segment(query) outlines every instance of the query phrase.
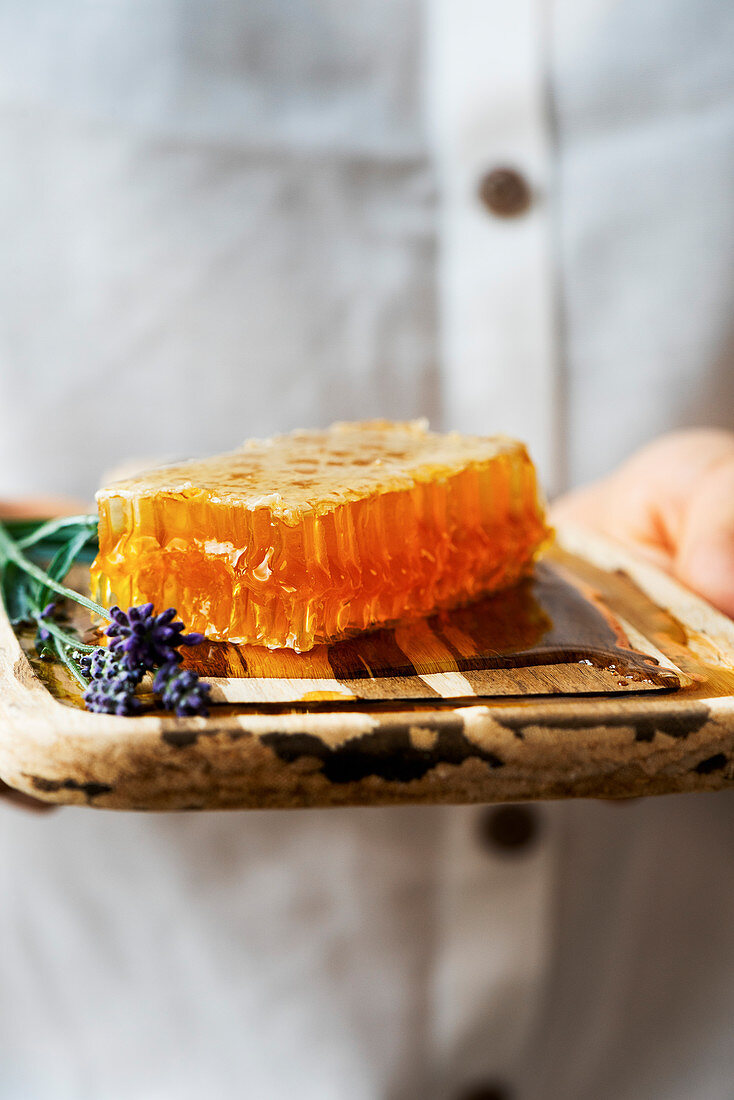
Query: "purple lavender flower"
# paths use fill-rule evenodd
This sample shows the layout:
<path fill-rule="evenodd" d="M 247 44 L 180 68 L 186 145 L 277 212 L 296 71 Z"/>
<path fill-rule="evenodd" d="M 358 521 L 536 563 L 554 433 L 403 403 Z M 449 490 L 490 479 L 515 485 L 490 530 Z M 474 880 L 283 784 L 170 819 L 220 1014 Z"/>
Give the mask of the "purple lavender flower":
<path fill-rule="evenodd" d="M 118 606 L 110 610 L 112 622 L 106 631 L 111 640 L 108 647 L 98 647 L 80 659 L 80 670 L 91 680 L 84 696 L 88 709 L 93 712 L 131 716 L 141 710 L 141 702 L 134 693 L 145 672 L 159 668 L 155 681 L 155 691 L 161 692 L 164 705 L 179 715 L 208 714 L 207 704 L 210 686 L 200 682 L 196 673 L 178 668 L 182 658 L 178 650 L 181 645 L 195 645 L 204 640 L 201 634 L 183 634 L 183 623 L 174 620 L 176 612 L 172 607 L 156 617 L 153 613 L 153 605 L 148 603 L 122 611 Z"/>
<path fill-rule="evenodd" d="M 208 708 L 210 685 L 200 681 L 196 673 L 188 669 L 180 669 L 174 660 L 164 665 L 158 670 L 154 682 L 154 690 L 160 694 L 164 708 L 175 712 L 177 716 L 208 715 Z"/>
<path fill-rule="evenodd" d="M 49 602 L 41 612 L 38 621 L 38 639 L 42 642 L 48 642 L 52 636 L 50 631 L 42 624 L 41 620 L 52 615 L 54 613 L 56 606 L 55 602 Z"/>
<path fill-rule="evenodd" d="M 117 657 L 120 664 L 131 670 L 139 669 L 152 670 L 162 665 L 181 662 L 178 646 L 184 645 L 188 646 L 200 644 L 203 640 L 203 635 L 195 633 L 183 634 L 183 623 L 174 619 L 176 612 L 174 608 L 170 608 L 158 615 L 153 615 L 153 603 L 147 603 L 129 609 L 127 613 L 114 606 L 110 611 L 112 622 L 105 633 L 112 639 L 109 648 Z"/>
<path fill-rule="evenodd" d="M 108 678 L 108 673 L 112 674 L 112 666 L 116 667 L 116 663 L 114 658 L 109 649 L 102 647 L 98 647 L 90 653 L 85 654 L 80 658 L 79 663 L 80 668 L 83 674 L 93 680 Z"/>
<path fill-rule="evenodd" d="M 140 683 L 144 672 L 143 668 L 130 669 L 120 663 L 118 657 L 110 648 L 102 647 L 97 647 L 92 653 L 84 655 L 79 662 L 81 671 L 94 682 L 100 682 L 123 681 L 133 689 Z"/>
<path fill-rule="evenodd" d="M 88 710 L 92 712 L 128 716 L 138 713 L 141 708 L 140 700 L 135 696 L 135 684 L 131 684 L 127 675 L 123 675 L 117 678 L 98 680 L 93 680 L 89 687 L 84 694 L 84 699 Z"/>

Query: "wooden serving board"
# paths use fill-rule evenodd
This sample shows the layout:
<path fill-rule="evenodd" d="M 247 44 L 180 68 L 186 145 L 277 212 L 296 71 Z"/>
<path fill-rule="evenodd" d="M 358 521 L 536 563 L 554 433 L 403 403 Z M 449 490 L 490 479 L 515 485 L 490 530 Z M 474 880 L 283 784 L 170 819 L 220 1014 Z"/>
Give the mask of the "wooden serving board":
<path fill-rule="evenodd" d="M 234 703 L 297 703 L 396 700 L 472 699 L 481 697 L 662 691 L 677 689 L 685 678 L 650 642 L 609 610 L 580 576 L 557 560 L 539 562 L 533 576 L 514 587 L 455 610 L 407 622 L 395 628 L 377 630 L 300 654 L 286 650 L 271 651 L 262 647 L 209 643 L 187 652 L 187 663 L 211 683 L 215 701 Z"/>
<path fill-rule="evenodd" d="M 620 550 L 578 531 L 564 530 L 532 579 L 516 589 L 456 611 L 366 635 L 303 655 L 213 644 L 191 652 L 214 687 L 215 706 L 209 719 L 182 719 L 153 713 L 133 719 L 89 714 L 62 666 L 39 661 L 0 616 L 0 777 L 12 787 L 46 800 L 120 809 L 161 810 L 500 801 L 591 796 L 618 797 L 723 787 L 734 781 L 734 624 L 668 578 Z"/>

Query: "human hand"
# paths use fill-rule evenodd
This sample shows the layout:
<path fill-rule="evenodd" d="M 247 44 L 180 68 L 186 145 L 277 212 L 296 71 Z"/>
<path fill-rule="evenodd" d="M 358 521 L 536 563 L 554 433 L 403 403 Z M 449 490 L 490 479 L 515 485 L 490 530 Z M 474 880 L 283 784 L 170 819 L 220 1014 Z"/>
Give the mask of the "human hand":
<path fill-rule="evenodd" d="M 691 588 L 728 615 L 734 617 L 734 433 L 709 429 L 682 431 L 663 436 L 641 450 L 607 478 L 565 495 L 552 507 L 553 521 L 572 521 L 621 542 Z"/>
<path fill-rule="evenodd" d="M 62 497 L 43 497 L 39 496 L 14 500 L 0 498 L 0 520 L 13 519 L 33 520 L 40 519 L 49 519 L 61 516 L 81 514 L 89 510 L 89 506 L 74 499 Z"/>

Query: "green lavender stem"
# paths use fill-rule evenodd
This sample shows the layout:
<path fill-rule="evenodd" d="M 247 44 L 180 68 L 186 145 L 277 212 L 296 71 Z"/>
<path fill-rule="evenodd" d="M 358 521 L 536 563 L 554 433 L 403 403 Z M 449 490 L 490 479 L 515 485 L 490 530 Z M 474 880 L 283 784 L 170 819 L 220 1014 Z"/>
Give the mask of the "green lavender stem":
<path fill-rule="evenodd" d="M 90 647 L 82 646 L 70 639 L 64 644 L 55 636 L 54 639 L 54 647 L 60 659 L 71 674 L 77 681 L 84 690 L 89 686 L 89 682 L 88 678 L 84 676 L 77 664 L 71 656 L 71 649 L 84 650 L 90 650 L 96 647 Z M 49 630 L 49 623 L 45 620 L 44 624 Z M 54 631 L 50 631 L 55 635 L 57 633 Z"/>
<path fill-rule="evenodd" d="M 46 587 L 64 597 L 80 604 L 96 615 L 104 619 L 109 619 L 109 612 L 105 608 L 53 579 L 26 556 L 6 531 L 4 524 L 0 521 L 0 557 L 12 562 L 20 569 Z"/>
<path fill-rule="evenodd" d="M 39 612 L 36 616 L 36 621 L 39 626 L 46 630 L 58 641 L 64 645 L 83 653 L 91 653 L 98 647 L 95 645 L 90 645 L 80 642 L 76 638 L 65 631 L 49 618 L 42 618 Z"/>
<path fill-rule="evenodd" d="M 90 515 L 78 515 L 76 516 L 62 517 L 42 523 L 26 536 L 15 540 L 15 545 L 20 549 L 25 549 L 69 527 L 78 527 L 86 525 L 89 529 L 90 535 L 96 532 L 98 521 L 96 516 Z"/>

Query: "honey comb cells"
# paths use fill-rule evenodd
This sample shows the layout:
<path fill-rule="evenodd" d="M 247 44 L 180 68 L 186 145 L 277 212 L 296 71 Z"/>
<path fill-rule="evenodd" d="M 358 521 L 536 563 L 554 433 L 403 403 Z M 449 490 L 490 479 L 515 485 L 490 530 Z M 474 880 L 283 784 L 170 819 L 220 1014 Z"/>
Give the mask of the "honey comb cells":
<path fill-rule="evenodd" d="M 157 610 L 174 605 L 188 628 L 214 639 L 307 651 L 316 644 L 466 602 L 479 595 L 512 585 L 528 572 L 548 533 L 534 467 L 523 445 L 505 437 L 482 438 L 429 432 L 424 423 L 373 422 L 337 424 L 324 431 L 301 431 L 263 441 L 251 441 L 230 454 L 152 470 L 98 492 L 100 552 L 92 568 L 93 591 L 102 603 L 126 606 L 151 600 Z"/>

